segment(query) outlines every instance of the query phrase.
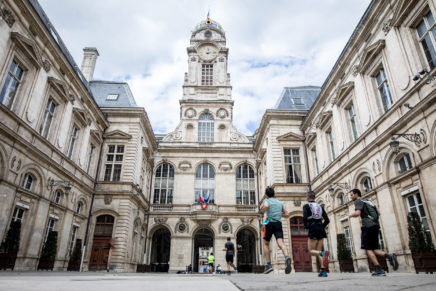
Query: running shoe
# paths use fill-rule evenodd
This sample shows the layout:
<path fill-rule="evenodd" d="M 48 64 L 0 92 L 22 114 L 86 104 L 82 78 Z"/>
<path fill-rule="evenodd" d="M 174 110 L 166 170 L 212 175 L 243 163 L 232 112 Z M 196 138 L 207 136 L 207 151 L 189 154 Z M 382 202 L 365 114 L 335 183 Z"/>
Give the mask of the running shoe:
<path fill-rule="evenodd" d="M 320 271 L 320 274 L 319 272 L 318 277 L 328 277 L 328 275 L 326 271 Z"/>
<path fill-rule="evenodd" d="M 273 271 L 273 268 L 271 264 L 266 264 L 265 268 L 263 273 L 266 274 L 267 274 Z"/>
<path fill-rule="evenodd" d="M 391 253 L 393 254 L 387 254 L 387 257 L 390 263 L 395 271 L 397 270 L 399 265 L 398 264 L 397 257 L 395 253 Z"/>
<path fill-rule="evenodd" d="M 373 272 L 372 275 L 373 276 L 386 276 L 386 274 L 384 270 L 377 270 Z"/>
<path fill-rule="evenodd" d="M 292 265 L 291 264 L 292 262 L 290 257 L 287 257 L 285 260 L 285 265 L 286 265 L 285 269 L 285 273 L 288 274 L 290 273 L 292 269 Z"/>
<path fill-rule="evenodd" d="M 326 250 L 322 252 L 322 263 L 325 268 L 328 268 L 329 266 L 328 267 L 329 263 L 329 252 L 330 251 Z"/>
<path fill-rule="evenodd" d="M 236 266 L 232 263 L 231 265 L 234 270 L 237 270 Z"/>

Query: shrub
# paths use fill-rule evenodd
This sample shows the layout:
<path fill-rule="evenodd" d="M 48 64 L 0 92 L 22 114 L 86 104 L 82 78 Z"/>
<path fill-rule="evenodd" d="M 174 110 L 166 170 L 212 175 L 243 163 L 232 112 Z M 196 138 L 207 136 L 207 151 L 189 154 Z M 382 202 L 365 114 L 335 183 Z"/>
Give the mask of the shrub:
<path fill-rule="evenodd" d="M 58 233 L 55 231 L 50 231 L 48 235 L 47 239 L 43 247 L 41 255 L 42 258 L 55 258 L 57 250 L 57 241 Z"/>
<path fill-rule="evenodd" d="M 20 238 L 21 226 L 21 221 L 19 220 L 14 220 L 16 221 L 12 221 L 10 227 L 8 231 L 5 239 L 2 243 L 0 248 L 0 252 L 2 252 L 12 254 L 17 254 L 19 249 Z"/>
<path fill-rule="evenodd" d="M 419 216 L 416 212 L 410 212 L 407 217 L 408 223 L 409 243 L 409 247 L 412 253 L 416 254 L 421 253 L 426 253 L 430 252 L 434 253 L 436 252 L 435 247 L 432 241 L 430 233 L 424 230 L 422 226 L 421 218 Z"/>
<path fill-rule="evenodd" d="M 338 260 L 348 260 L 352 259 L 352 256 L 350 250 L 347 248 L 345 234 L 337 234 L 337 248 Z"/>

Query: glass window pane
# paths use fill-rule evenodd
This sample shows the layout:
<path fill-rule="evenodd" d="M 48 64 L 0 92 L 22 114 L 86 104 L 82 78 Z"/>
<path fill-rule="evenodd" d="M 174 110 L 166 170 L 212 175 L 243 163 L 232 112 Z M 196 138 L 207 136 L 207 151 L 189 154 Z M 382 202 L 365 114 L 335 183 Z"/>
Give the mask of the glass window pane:
<path fill-rule="evenodd" d="M 427 17 L 427 21 L 428 21 L 430 28 L 435 22 L 435 21 L 431 12 L 429 12 L 426 17 Z"/>
<path fill-rule="evenodd" d="M 410 196 L 407 198 L 409 203 L 410 208 L 414 207 L 416 206 L 415 201 L 413 196 Z"/>

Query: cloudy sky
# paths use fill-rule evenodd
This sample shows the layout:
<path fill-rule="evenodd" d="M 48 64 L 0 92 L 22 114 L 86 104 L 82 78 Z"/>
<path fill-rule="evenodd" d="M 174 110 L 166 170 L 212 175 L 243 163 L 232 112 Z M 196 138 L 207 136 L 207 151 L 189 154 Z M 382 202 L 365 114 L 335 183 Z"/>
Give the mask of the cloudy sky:
<path fill-rule="evenodd" d="M 266 109 L 273 108 L 284 87 L 289 86 L 314 85 L 321 86 L 341 52 L 371 0 L 277 0 L 271 1 L 249 0 L 53 0 L 39 0 L 41 4 L 79 66 L 82 59 L 82 49 L 88 46 L 97 47 L 100 54 L 94 75 L 95 80 L 128 81 L 138 105 L 145 107 L 155 133 L 167 133 L 175 129 L 179 120 L 179 100 L 182 96 L 183 73 L 187 71 L 187 56 L 186 49 L 194 26 L 205 18 L 209 10 L 211 18 L 219 22 L 225 30 L 229 52 L 229 70 L 233 87 L 234 111 L 234 124 L 243 134 L 252 135 L 258 126 Z"/>

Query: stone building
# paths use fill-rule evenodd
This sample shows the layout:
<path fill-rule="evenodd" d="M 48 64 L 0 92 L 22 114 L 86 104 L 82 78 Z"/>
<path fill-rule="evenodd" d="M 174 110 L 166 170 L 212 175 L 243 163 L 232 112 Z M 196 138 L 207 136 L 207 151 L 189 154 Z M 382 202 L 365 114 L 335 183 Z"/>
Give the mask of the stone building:
<path fill-rule="evenodd" d="M 309 188 L 317 192 L 317 201 L 324 205 L 331 219 L 325 246 L 331 250 L 331 271 L 339 271 L 336 253 L 336 234 L 345 232 L 357 271 L 368 271 L 366 255 L 360 249 L 359 219 L 348 220 L 347 215 L 355 209 L 348 198 L 348 190 L 358 187 L 378 205 L 381 214 L 382 244 L 385 249 L 398 254 L 401 271 L 413 271 L 409 247 L 406 216 L 409 211 L 418 211 L 427 230 L 435 237 L 434 219 L 436 202 L 430 190 L 436 188 L 434 180 L 436 147 L 435 81 L 436 49 L 435 2 L 420 0 L 372 1 L 322 86 L 285 87 L 274 108 L 266 109 L 258 129 L 250 136 L 239 133 L 233 124 L 232 88 L 227 68 L 229 51 L 223 26 L 209 17 L 194 27 L 187 51 L 188 65 L 180 101 L 180 123 L 168 134 L 154 134 L 144 108 L 138 107 L 127 83 L 91 80 L 99 54 L 95 48 L 85 48 L 81 69 L 76 64 L 46 15 L 36 0 L 0 1 L 0 239 L 4 240 L 11 220 L 20 220 L 23 228 L 15 270 L 33 270 L 37 268 L 43 244 L 50 229 L 59 232 L 55 270 L 66 270 L 75 240 L 81 239 L 84 247 L 83 270 L 136 271 L 137 267 L 152 271 L 180 271 L 192 263 L 194 271 L 203 271 L 202 259 L 213 251 L 218 264 L 225 265 L 223 247 L 228 236 L 237 246 L 236 263 L 240 271 L 252 272 L 256 265 L 262 265 L 262 225 L 257 212 L 266 186 L 272 186 L 292 216 L 283 220 L 284 240 L 292 255 L 294 270 L 311 272 L 316 267 L 307 251 L 307 235 L 302 226 L 302 207 Z M 284 259 L 280 250 L 273 246 L 272 257 L 276 270 L 284 269 Z"/>

